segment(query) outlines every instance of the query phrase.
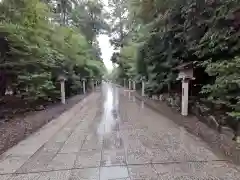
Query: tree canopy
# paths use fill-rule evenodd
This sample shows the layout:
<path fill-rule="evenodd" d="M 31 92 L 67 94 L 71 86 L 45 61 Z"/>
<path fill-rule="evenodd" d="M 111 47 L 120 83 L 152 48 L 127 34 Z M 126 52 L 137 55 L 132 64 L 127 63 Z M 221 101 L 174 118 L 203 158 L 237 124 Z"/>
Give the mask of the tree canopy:
<path fill-rule="evenodd" d="M 197 96 L 206 99 L 212 103 L 218 105 L 225 107 L 225 114 L 233 117 L 236 119 L 240 119 L 240 76 L 239 72 L 240 38 L 240 0 L 146 0 L 142 1 L 138 0 L 130 0 L 120 5 L 115 2 L 115 8 L 120 10 L 124 8 L 127 15 L 127 21 L 124 21 L 125 33 L 124 38 L 120 39 L 122 45 L 119 49 L 119 53 L 115 53 L 111 60 L 119 65 L 116 72 L 118 80 L 122 82 L 124 78 L 132 78 L 139 80 L 141 76 L 146 77 L 147 85 L 147 93 L 153 94 L 176 91 L 179 83 L 176 79 L 177 73 L 174 68 L 183 63 L 189 62 L 194 63 L 196 80 L 193 83 L 193 89 L 196 89 Z M 120 34 L 122 30 L 118 30 Z"/>
<path fill-rule="evenodd" d="M 100 3 L 94 5 L 94 9 L 90 14 L 83 11 L 78 11 L 83 5 L 85 10 L 92 8 L 91 1 L 84 1 L 84 3 L 80 1 L 66 0 L 57 1 L 51 0 L 4 0 L 0 2 L 1 17 L 0 32 L 1 55 L 0 64 L 0 90 L 2 97 L 8 88 L 12 89 L 15 95 L 25 99 L 50 101 L 55 100 L 59 97 L 60 92 L 58 78 L 59 74 L 64 74 L 67 78 L 67 95 L 69 96 L 78 93 L 81 89 L 81 78 L 100 78 L 106 70 L 101 58 L 101 54 L 95 36 L 101 29 L 105 29 L 104 22 L 100 19 L 90 19 L 95 17 L 99 17 L 102 11 L 102 7 Z M 90 38 L 86 32 L 93 32 Z M 76 18 L 76 11 L 78 15 L 80 18 Z"/>

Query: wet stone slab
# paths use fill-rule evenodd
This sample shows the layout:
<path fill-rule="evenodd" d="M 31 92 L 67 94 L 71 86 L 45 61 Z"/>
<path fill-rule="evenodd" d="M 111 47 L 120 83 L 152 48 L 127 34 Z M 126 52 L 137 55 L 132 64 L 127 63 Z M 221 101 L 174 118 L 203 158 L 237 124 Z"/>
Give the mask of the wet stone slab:
<path fill-rule="evenodd" d="M 76 160 L 77 155 L 73 153 L 69 154 L 58 154 L 54 157 L 52 161 L 48 163 L 47 168 L 49 170 L 60 170 L 69 169 L 73 168 L 75 160 Z"/>
<path fill-rule="evenodd" d="M 77 156 L 76 161 L 74 167 L 76 168 L 93 167 L 98 167 L 100 166 L 101 156 L 101 152 L 97 150 L 84 150 L 86 151 L 81 151 Z"/>
<path fill-rule="evenodd" d="M 18 175 L 14 175 L 8 180 L 39 180 L 37 179 L 41 176 L 40 175 L 39 173 L 34 174 L 36 173 L 32 174 L 26 174 Z"/>
<path fill-rule="evenodd" d="M 112 132 L 112 134 L 105 136 L 104 135 L 103 145 L 103 149 L 106 150 L 119 150 L 124 148 L 123 146 L 123 142 L 122 138 L 121 138 L 119 133 L 113 134 Z"/>
<path fill-rule="evenodd" d="M 120 179 L 124 179 L 129 177 L 128 170 L 126 166 L 116 166 L 112 167 L 101 167 L 100 170 L 100 180 L 109 180 Z"/>
<path fill-rule="evenodd" d="M 62 147 L 59 153 L 76 153 L 80 151 L 81 147 L 83 144 L 86 137 L 85 133 L 83 132 L 85 131 L 76 131 L 78 132 L 74 132 L 67 140 Z"/>
<path fill-rule="evenodd" d="M 17 173 L 22 173 L 37 172 L 47 170 L 47 164 L 54 158 L 55 154 L 56 153 L 47 152 L 43 152 L 36 155 L 35 155 L 31 158 L 25 163 L 17 170 Z"/>
<path fill-rule="evenodd" d="M 135 165 L 133 166 L 129 166 L 128 169 L 129 167 L 130 178 L 133 180 L 158 180 L 158 175 L 154 168 L 153 169 L 152 165 Z"/>
<path fill-rule="evenodd" d="M 155 164 L 154 166 L 159 175 L 160 180 L 166 180 L 185 179 L 197 179 L 206 180 L 210 179 L 223 180 L 238 180 L 240 176 L 240 172 L 235 169 L 232 165 L 225 162 L 219 162 L 215 161 L 217 162 L 189 162 L 181 163 L 161 164 Z"/>
<path fill-rule="evenodd" d="M 70 176 L 69 180 L 99 180 L 100 173 L 99 168 L 86 168 L 84 169 L 76 169 L 71 171 L 71 176 Z"/>
<path fill-rule="evenodd" d="M 47 142 L 43 147 L 43 150 L 41 151 L 46 152 L 53 153 L 53 154 L 58 152 L 62 147 L 64 144 L 64 142 L 60 142 L 51 141 Z"/>
<path fill-rule="evenodd" d="M 0 175 L 0 180 L 6 180 L 10 179 L 11 175 Z"/>
<path fill-rule="evenodd" d="M 38 145 L 34 142 L 22 142 L 18 144 L 7 152 L 6 154 L 12 156 L 30 156 L 36 152 L 41 146 L 41 140 Z"/>
<path fill-rule="evenodd" d="M 89 113 L 79 111 L 79 107 L 74 108 L 74 112 L 61 117 L 65 119 L 65 123 L 54 122 L 54 126 L 57 126 L 58 131 L 53 133 L 51 129 L 47 131 L 50 134 L 42 133 L 38 133 L 31 138 L 19 144 L 17 149 L 10 151 L 16 155 L 28 147 L 30 148 L 18 156 L 1 156 L 0 165 L 0 173 L 13 173 L 17 170 L 18 175 L 0 175 L 0 180 L 109 180 L 216 180 L 239 180 L 240 174 L 240 168 L 225 162 L 214 154 L 202 140 L 186 132 L 183 128 L 179 127 L 170 120 L 146 107 L 142 109 L 138 103 L 123 99 L 118 99 L 120 106 L 118 107 L 114 98 L 118 97 L 110 92 L 114 89 L 107 86 L 103 94 L 101 103 L 96 103 L 96 97 L 100 96 L 99 94 L 86 103 L 85 109 Z M 37 140 L 41 142 L 41 146 L 39 145 Z"/>
<path fill-rule="evenodd" d="M 126 165 L 126 161 L 125 152 L 124 150 L 104 150 L 102 153 L 102 155 L 101 166 L 105 166 L 120 165 Z"/>
<path fill-rule="evenodd" d="M 81 151 L 84 151 L 97 150 L 101 151 L 102 147 L 102 143 L 103 143 L 101 138 L 100 137 L 93 134 L 92 135 L 88 135 L 85 140 L 82 146 Z"/>
<path fill-rule="evenodd" d="M 19 169 L 29 158 L 29 156 L 9 156 L 4 159 L 5 160 L 0 161 L 0 174 L 9 173 L 13 173 L 17 171 L 17 169 Z"/>
<path fill-rule="evenodd" d="M 69 171 L 54 171 L 52 172 L 48 172 L 42 173 L 39 179 L 37 180 L 68 180 L 70 177 L 71 172 Z"/>
<path fill-rule="evenodd" d="M 57 153 L 61 148 L 63 146 L 64 142 L 56 142 L 52 140 L 50 140 L 31 157 L 29 158 L 27 162 L 26 162 L 18 169 L 17 173 L 21 173 L 36 172 L 43 171 L 47 170 L 47 166 L 49 162 L 51 162 L 54 157 L 55 157 Z"/>
<path fill-rule="evenodd" d="M 142 164 L 151 163 L 151 161 L 153 157 L 152 151 L 144 147 L 140 142 L 136 141 L 132 141 L 131 143 L 125 144 L 126 160 L 128 165 L 129 164 Z"/>

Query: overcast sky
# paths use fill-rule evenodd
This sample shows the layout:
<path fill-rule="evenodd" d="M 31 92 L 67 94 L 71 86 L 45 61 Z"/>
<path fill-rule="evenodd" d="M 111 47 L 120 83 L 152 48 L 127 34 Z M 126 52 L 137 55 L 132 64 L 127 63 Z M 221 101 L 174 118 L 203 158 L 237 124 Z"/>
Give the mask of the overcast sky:
<path fill-rule="evenodd" d="M 98 39 L 102 54 L 102 58 L 107 69 L 110 71 L 114 68 L 113 67 L 111 60 L 110 61 L 113 52 L 113 48 L 110 43 L 109 40 L 109 39 L 108 35 L 99 35 Z"/>
<path fill-rule="evenodd" d="M 98 39 L 102 54 L 102 57 L 105 65 L 108 70 L 110 71 L 114 68 L 113 67 L 111 60 L 110 60 L 113 53 L 113 48 L 110 43 L 108 35 L 99 35 Z M 108 2 L 108 0 L 102 0 L 102 2 L 103 2 L 105 6 L 104 7 L 105 10 L 108 11 L 108 6 L 107 8 Z"/>

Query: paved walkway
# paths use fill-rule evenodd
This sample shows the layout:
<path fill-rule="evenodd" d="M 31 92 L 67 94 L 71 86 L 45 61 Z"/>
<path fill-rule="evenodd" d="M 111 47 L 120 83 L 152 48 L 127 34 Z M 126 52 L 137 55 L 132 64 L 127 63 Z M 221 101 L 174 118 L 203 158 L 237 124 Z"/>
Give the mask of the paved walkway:
<path fill-rule="evenodd" d="M 0 180 L 131 180 L 191 180 L 195 179 L 202 180 L 240 180 L 240 168 L 231 164 L 216 155 L 209 149 L 207 145 L 198 138 L 190 134 L 167 118 L 153 111 L 134 99 L 118 89 L 108 84 L 102 86 L 102 91 L 93 93 L 84 100 L 65 113 L 45 126 L 39 131 L 17 145 L 8 151 L 0 157 Z"/>

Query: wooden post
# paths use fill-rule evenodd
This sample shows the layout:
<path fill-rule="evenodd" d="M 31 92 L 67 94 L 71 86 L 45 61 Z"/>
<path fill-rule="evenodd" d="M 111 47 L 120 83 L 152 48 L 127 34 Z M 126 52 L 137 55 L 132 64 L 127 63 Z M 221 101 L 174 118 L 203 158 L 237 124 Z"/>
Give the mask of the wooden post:
<path fill-rule="evenodd" d="M 189 94 L 188 96 L 189 90 L 189 80 L 187 79 L 183 79 L 182 82 L 182 109 L 181 113 L 183 116 L 187 116 L 188 114 L 188 98 Z"/>

